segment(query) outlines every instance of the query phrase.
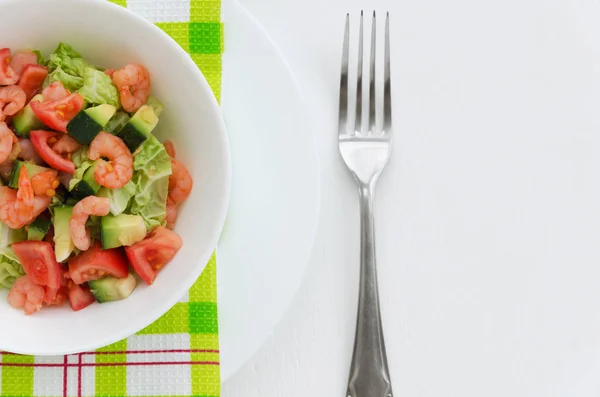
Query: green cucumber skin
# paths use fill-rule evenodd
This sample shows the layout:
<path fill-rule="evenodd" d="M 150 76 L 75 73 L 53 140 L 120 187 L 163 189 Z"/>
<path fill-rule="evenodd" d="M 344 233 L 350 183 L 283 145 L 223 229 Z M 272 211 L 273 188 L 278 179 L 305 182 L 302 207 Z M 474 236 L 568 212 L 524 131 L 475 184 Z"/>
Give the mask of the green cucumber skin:
<path fill-rule="evenodd" d="M 101 132 L 103 127 L 95 121 L 84 111 L 80 111 L 69 123 L 67 126 L 67 130 L 70 135 L 80 143 L 83 145 L 89 145 L 96 136 Z"/>

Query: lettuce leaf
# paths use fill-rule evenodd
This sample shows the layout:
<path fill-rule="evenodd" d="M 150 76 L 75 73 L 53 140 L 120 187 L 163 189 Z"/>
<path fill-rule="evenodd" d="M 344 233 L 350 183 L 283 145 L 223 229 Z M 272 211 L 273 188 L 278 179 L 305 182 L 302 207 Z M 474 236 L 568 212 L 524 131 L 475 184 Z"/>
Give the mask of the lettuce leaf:
<path fill-rule="evenodd" d="M 132 180 L 136 187 L 136 191 L 131 204 L 130 213 L 142 216 L 149 231 L 160 225 L 166 225 L 166 201 L 168 193 L 168 187 L 169 177 L 172 172 L 170 158 L 163 146 L 154 136 L 150 135 L 142 145 L 134 159 L 134 174 Z"/>
<path fill-rule="evenodd" d="M 60 66 L 48 75 L 44 83 L 45 87 L 57 81 L 62 82 L 63 86 L 69 90 L 72 91 L 79 89 L 83 84 L 83 78 L 78 76 L 69 74 L 63 71 Z"/>
<path fill-rule="evenodd" d="M 65 43 L 60 43 L 55 50 L 50 56 L 48 62 L 49 74 L 44 83 L 44 87 L 56 81 L 61 81 L 66 88 L 72 91 L 76 90 L 82 87 L 84 82 L 83 80 L 85 68 L 90 66 L 71 46 Z"/>
<path fill-rule="evenodd" d="M 10 247 L 0 249 L 0 288 L 11 288 L 15 280 L 21 276 L 25 275 L 23 268 L 19 261 L 14 252 Z"/>
<path fill-rule="evenodd" d="M 84 173 L 94 164 L 94 162 L 90 160 L 86 160 L 81 163 L 78 167 L 73 175 L 73 176 L 69 183 L 69 191 L 71 191 L 75 186 L 83 177 Z"/>
<path fill-rule="evenodd" d="M 103 187 L 99 189 L 96 195 L 99 197 L 107 197 L 110 201 L 110 211 L 112 215 L 118 215 L 124 212 L 127 208 L 132 198 L 136 192 L 136 184 L 130 181 L 123 188 L 115 189 L 111 189 Z"/>
<path fill-rule="evenodd" d="M 78 91 L 88 103 L 96 105 L 103 104 L 109 104 L 120 108 L 119 94 L 110 77 L 104 73 L 91 67 L 85 67 L 83 75 L 83 86 Z"/>
<path fill-rule="evenodd" d="M 87 155 L 88 150 L 88 146 L 83 146 L 72 154 L 71 160 L 72 160 L 77 168 L 81 167 L 83 163 L 87 161 L 91 161 Z"/>
<path fill-rule="evenodd" d="M 40 50 L 32 50 L 32 52 L 36 54 L 38 64 L 44 66 L 46 65 L 46 61 L 43 55 Z"/>
<path fill-rule="evenodd" d="M 48 65 L 50 71 L 54 71 L 56 68 L 61 67 L 65 73 L 82 77 L 85 67 L 89 66 L 79 53 L 74 50 L 71 46 L 65 43 L 59 43 L 54 52 L 50 55 Z"/>

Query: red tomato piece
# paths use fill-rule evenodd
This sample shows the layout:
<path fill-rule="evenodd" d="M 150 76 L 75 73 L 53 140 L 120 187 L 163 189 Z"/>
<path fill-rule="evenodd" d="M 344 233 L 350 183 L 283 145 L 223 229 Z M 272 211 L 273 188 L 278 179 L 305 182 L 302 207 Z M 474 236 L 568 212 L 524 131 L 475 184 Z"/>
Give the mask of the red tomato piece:
<path fill-rule="evenodd" d="M 164 227 L 158 226 L 150 235 L 140 242 L 125 248 L 128 259 L 133 268 L 143 281 L 150 285 L 154 282 L 158 271 L 164 267 L 175 255 L 182 245 L 182 240 L 176 233 Z"/>
<path fill-rule="evenodd" d="M 0 49 L 0 85 L 12 85 L 17 83 L 19 79 L 19 74 L 14 71 L 10 65 L 11 61 L 11 52 L 9 48 Z"/>
<path fill-rule="evenodd" d="M 33 283 L 58 290 L 61 285 L 61 276 L 62 272 L 59 264 L 56 260 L 54 251 L 49 243 L 42 241 L 24 241 L 11 244 L 13 249 L 23 267 L 26 274 Z"/>
<path fill-rule="evenodd" d="M 54 169 L 72 174 L 75 172 L 75 165 L 71 160 L 63 158 L 53 150 L 49 145 L 49 142 L 52 138 L 57 139 L 64 134 L 50 131 L 38 130 L 30 131 L 30 139 L 38 155 L 49 165 Z M 39 103 L 37 102 L 30 102 L 33 109 L 33 104 Z"/>
<path fill-rule="evenodd" d="M 60 288 L 52 288 L 46 287 L 45 290 L 44 299 L 44 303 L 48 304 L 54 300 L 57 296 Z"/>
<path fill-rule="evenodd" d="M 64 264 L 59 264 L 60 271 L 61 285 L 59 288 L 55 288 L 45 287 L 44 303 L 48 305 L 61 305 L 68 299 L 68 295 L 67 280 L 65 276 L 67 269 Z"/>
<path fill-rule="evenodd" d="M 49 305 L 54 306 L 60 306 L 64 304 L 68 299 L 69 292 L 68 288 L 64 287 L 61 287 L 58 291 L 55 297 L 52 301 L 48 302 L 45 302 Z"/>
<path fill-rule="evenodd" d="M 58 100 L 45 100 L 42 102 L 35 101 L 30 103 L 31 108 L 34 113 L 42 123 L 54 130 L 67 133 L 66 126 L 84 106 L 84 98 L 79 94 L 71 94 L 66 97 Z"/>
<path fill-rule="evenodd" d="M 9 65 L 14 71 L 16 73 L 20 76 L 22 72 L 27 65 L 38 65 L 37 59 L 37 55 L 30 51 L 22 51 L 15 54 L 12 58 Z"/>
<path fill-rule="evenodd" d="M 68 291 L 68 296 L 70 304 L 73 311 L 78 311 L 83 309 L 95 302 L 95 298 L 94 297 L 87 286 L 88 285 L 79 285 L 72 283 L 70 283 Z"/>
<path fill-rule="evenodd" d="M 64 287 L 60 287 L 59 289 L 54 289 L 46 287 L 46 293 L 44 296 L 44 303 L 48 305 L 55 306 L 59 306 L 66 302 L 68 298 L 69 293 L 68 288 Z"/>
<path fill-rule="evenodd" d="M 23 70 L 19 79 L 18 86 L 26 93 L 27 97 L 28 102 L 32 97 L 38 93 L 44 81 L 48 74 L 48 68 L 38 65 L 27 65 Z"/>
<path fill-rule="evenodd" d="M 95 280 L 109 275 L 118 278 L 124 278 L 128 276 L 128 264 L 123 250 L 119 248 L 102 250 L 101 243 L 97 241 L 92 247 L 73 258 L 69 262 L 69 276 L 74 283 L 81 284 L 91 280 Z"/>

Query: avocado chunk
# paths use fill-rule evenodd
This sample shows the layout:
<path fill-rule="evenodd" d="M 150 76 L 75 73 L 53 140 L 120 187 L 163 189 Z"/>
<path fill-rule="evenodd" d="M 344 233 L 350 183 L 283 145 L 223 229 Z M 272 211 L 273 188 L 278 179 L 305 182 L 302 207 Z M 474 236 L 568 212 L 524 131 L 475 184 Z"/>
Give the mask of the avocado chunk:
<path fill-rule="evenodd" d="M 147 232 L 144 220 L 141 216 L 137 215 L 119 214 L 121 215 L 109 215 L 102 217 L 100 223 L 102 246 L 103 249 L 109 249 L 124 246 L 130 246 L 144 239 Z"/>
<path fill-rule="evenodd" d="M 5 248 L 16 242 L 27 240 L 27 233 L 24 228 L 14 229 L 11 228 L 7 225 L 0 221 L 0 248 Z"/>
<path fill-rule="evenodd" d="M 69 223 L 72 216 L 73 206 L 63 206 L 54 208 L 54 230 L 55 254 L 57 262 L 63 262 L 68 258 L 75 248 L 71 238 Z"/>
<path fill-rule="evenodd" d="M 18 188 L 18 181 L 22 167 L 24 165 L 27 172 L 27 176 L 30 178 L 42 172 L 50 170 L 49 168 L 44 167 L 31 163 L 17 160 L 14 164 L 13 169 L 10 176 L 8 186 L 14 189 Z"/>
<path fill-rule="evenodd" d="M 34 240 L 41 241 L 45 236 L 48 232 L 51 225 L 51 221 L 46 219 L 36 218 L 32 223 L 27 226 L 27 240 Z"/>
<path fill-rule="evenodd" d="M 151 106 L 143 105 L 133 116 L 117 134 L 125 143 L 132 153 L 145 141 L 156 126 L 159 120 Z"/>
<path fill-rule="evenodd" d="M 84 145 L 89 145 L 92 141 L 103 129 L 116 112 L 116 107 L 108 104 L 103 104 L 80 111 L 67 125 L 67 130 L 70 135 L 79 142 Z"/>
<path fill-rule="evenodd" d="M 105 277 L 97 280 L 87 281 L 91 291 L 97 302 L 102 303 L 113 301 L 121 300 L 129 297 L 135 288 L 137 283 L 135 278 L 131 273 L 125 278 Z"/>
<path fill-rule="evenodd" d="M 98 160 L 94 164 L 85 171 L 81 180 L 75 184 L 71 192 L 76 197 L 81 199 L 91 195 L 95 195 L 101 186 L 96 180 L 94 174 L 96 168 L 98 164 Z"/>
<path fill-rule="evenodd" d="M 36 117 L 29 104 L 23 108 L 13 117 L 13 124 L 15 131 L 16 135 L 23 138 L 28 138 L 31 130 L 35 130 L 44 128 L 44 124 Z M 30 102 L 35 101 L 43 101 L 43 96 L 39 94 L 33 97 Z"/>

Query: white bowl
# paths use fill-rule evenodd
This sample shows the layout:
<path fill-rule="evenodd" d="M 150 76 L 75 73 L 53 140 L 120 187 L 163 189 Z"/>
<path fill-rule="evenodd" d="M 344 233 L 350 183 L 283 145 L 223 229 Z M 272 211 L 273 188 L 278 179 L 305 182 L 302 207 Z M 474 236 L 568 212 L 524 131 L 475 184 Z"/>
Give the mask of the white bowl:
<path fill-rule="evenodd" d="M 175 143 L 178 158 L 186 165 L 194 179 L 194 189 L 180 211 L 175 231 L 182 237 L 184 244 L 174 259 L 160 273 L 152 286 L 140 285 L 127 300 L 105 304 L 95 304 L 79 312 L 74 312 L 67 308 L 46 308 L 32 316 L 25 316 L 23 312 L 11 308 L 6 301 L 6 290 L 0 291 L 0 349 L 17 353 L 43 355 L 67 354 L 92 350 L 123 339 L 150 324 L 171 308 L 186 292 L 200 275 L 216 246 L 225 219 L 230 189 L 230 166 L 227 136 L 218 105 L 206 80 L 187 54 L 167 35 L 148 21 L 106 0 L 6 0 L 0 3 L 0 47 L 40 49 L 48 55 L 60 41 L 70 44 L 94 65 L 117 68 L 129 62 L 137 62 L 145 65 L 152 74 L 152 92 L 166 106 L 155 133 L 159 139 L 170 139 Z"/>

